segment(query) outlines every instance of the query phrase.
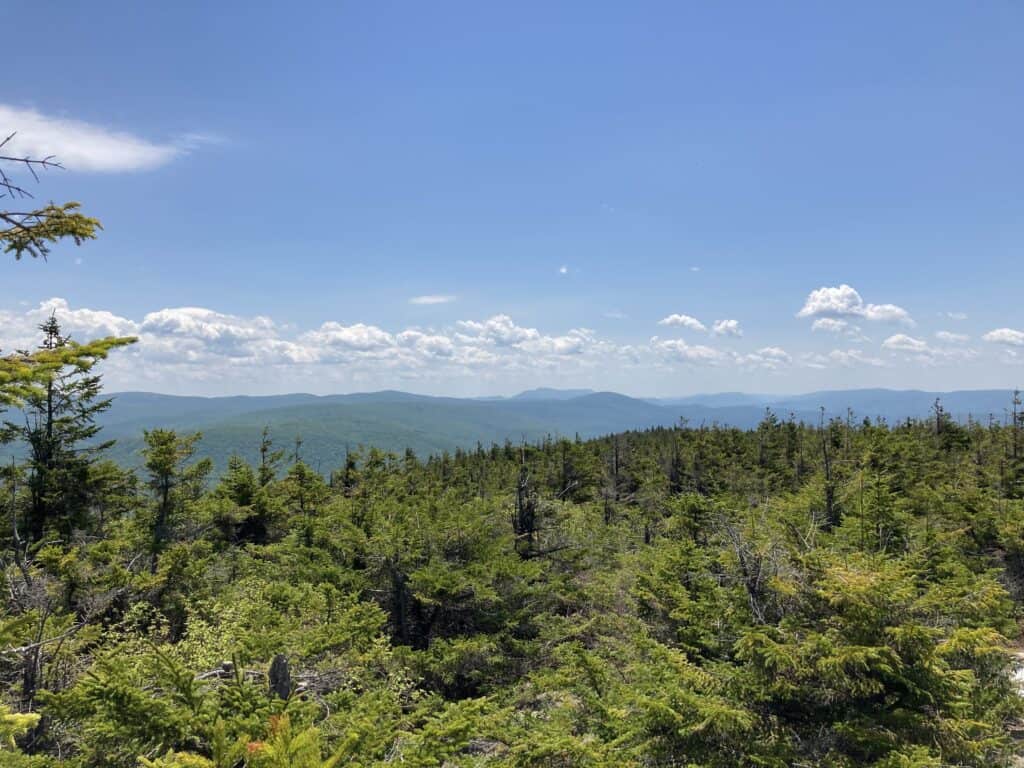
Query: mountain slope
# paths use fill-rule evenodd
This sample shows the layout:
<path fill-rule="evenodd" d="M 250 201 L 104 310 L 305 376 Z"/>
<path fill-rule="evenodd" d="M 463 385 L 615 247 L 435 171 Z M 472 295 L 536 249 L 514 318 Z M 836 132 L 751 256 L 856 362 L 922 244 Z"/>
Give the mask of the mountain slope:
<path fill-rule="evenodd" d="M 324 396 L 304 394 L 252 397 L 182 397 L 140 392 L 113 394 L 114 406 L 101 418 L 104 439 L 117 439 L 113 457 L 127 464 L 138 464 L 143 430 L 159 427 L 204 432 L 202 451 L 222 466 L 233 452 L 255 461 L 262 431 L 267 426 L 277 446 L 292 449 L 301 435 L 303 458 L 326 471 L 339 464 L 347 450 L 367 445 L 398 452 L 410 448 L 421 456 L 484 444 L 541 440 L 547 436 L 590 437 L 634 429 L 678 424 L 682 418 L 693 427 L 717 425 L 744 428 L 756 427 L 769 407 L 778 417 L 816 423 L 824 406 L 827 417 L 846 417 L 848 407 L 856 418 L 883 418 L 890 422 L 929 416 L 935 399 L 940 397 L 946 410 L 957 419 L 1001 417 L 1013 397 L 1008 390 L 987 390 L 948 392 L 900 391 L 877 389 L 818 392 L 788 396 L 724 393 L 669 399 L 639 399 L 609 392 L 537 389 L 510 398 L 468 399 L 425 396 L 393 391 Z"/>
<path fill-rule="evenodd" d="M 513 399 L 490 401 L 432 398 L 392 393 L 314 398 L 305 395 L 247 399 L 217 398 L 200 405 L 187 398 L 178 410 L 166 396 L 154 396 L 147 409 L 145 399 L 132 392 L 123 411 L 121 396 L 116 396 L 114 407 L 103 418 L 105 438 L 116 438 L 115 459 L 134 464 L 142 444 L 142 430 L 157 427 L 204 432 L 203 453 L 221 464 L 232 452 L 255 460 L 262 428 L 267 427 L 278 445 L 293 446 L 296 436 L 301 436 L 303 457 L 326 468 L 338 464 L 347 450 L 367 444 L 395 452 L 410 448 L 422 455 L 512 440 L 536 441 L 548 436 L 590 437 L 630 429 L 672 424 L 678 421 L 676 410 L 611 393 L 588 395 L 562 400 Z"/>

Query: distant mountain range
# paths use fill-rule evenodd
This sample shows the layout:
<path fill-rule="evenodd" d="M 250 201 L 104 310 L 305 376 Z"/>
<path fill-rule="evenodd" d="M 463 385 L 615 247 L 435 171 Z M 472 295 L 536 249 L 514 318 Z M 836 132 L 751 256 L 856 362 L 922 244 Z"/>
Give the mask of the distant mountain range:
<path fill-rule="evenodd" d="M 787 396 L 729 393 L 646 399 L 589 390 L 535 389 L 512 397 L 469 399 L 425 396 L 395 391 L 325 396 L 294 394 L 271 396 L 187 397 L 138 392 L 115 393 L 113 407 L 102 418 L 103 438 L 118 440 L 112 456 L 125 464 L 138 464 L 143 430 L 158 427 L 204 433 L 200 451 L 222 467 L 232 453 L 255 462 L 262 430 L 267 426 L 277 446 L 292 450 L 297 436 L 302 438 L 302 458 L 325 471 L 340 464 L 347 450 L 369 445 L 398 452 L 410 448 L 422 456 L 483 444 L 540 440 L 546 436 L 591 437 L 634 429 L 678 424 L 682 418 L 691 426 L 716 424 L 750 429 L 759 423 L 768 407 L 780 417 L 815 423 L 823 406 L 827 417 L 842 416 L 850 409 L 856 418 L 883 418 L 890 423 L 928 416 L 937 397 L 955 419 L 1003 417 L 1013 395 L 1007 390 L 973 390 L 948 392 L 872 389 L 825 391 Z"/>

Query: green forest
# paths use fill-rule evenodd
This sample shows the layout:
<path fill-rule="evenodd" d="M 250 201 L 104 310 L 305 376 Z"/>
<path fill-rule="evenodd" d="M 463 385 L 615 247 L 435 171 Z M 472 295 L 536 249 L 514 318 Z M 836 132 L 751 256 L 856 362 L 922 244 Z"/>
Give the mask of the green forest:
<path fill-rule="evenodd" d="M 55 317 L 41 327 L 39 349 L 0 358 L 0 401 L 7 407 L 0 440 L 21 455 L 0 473 L 0 564 L 4 579 L 0 615 L 0 762 L 4 767 L 307 768 L 334 766 L 877 766 L 1012 766 L 1022 705 L 1013 677 L 1024 595 L 1024 418 L 1009 392 L 1010 419 L 957 423 L 936 403 L 932 418 L 889 424 L 848 417 L 808 424 L 770 411 L 753 431 L 680 425 L 585 440 L 551 439 L 426 456 L 361 448 L 340 456 L 329 475 L 304 464 L 301 438 L 264 432 L 251 463 L 235 457 L 216 475 L 199 433 L 147 430 L 136 470 L 114 462 L 95 420 L 110 405 L 102 390 L 102 362 L 133 339 L 70 340 Z"/>

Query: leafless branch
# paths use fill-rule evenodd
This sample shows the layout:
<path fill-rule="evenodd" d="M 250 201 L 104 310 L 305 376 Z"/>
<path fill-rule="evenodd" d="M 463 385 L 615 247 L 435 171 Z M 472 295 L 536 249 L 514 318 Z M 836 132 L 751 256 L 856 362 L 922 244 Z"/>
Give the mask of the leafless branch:
<path fill-rule="evenodd" d="M 77 632 L 86 625 L 84 621 L 73 626 L 61 633 L 53 637 L 42 639 L 36 642 L 14 648 L 0 649 L 0 654 L 15 655 L 19 655 L 34 650 L 51 643 L 64 640 Z"/>

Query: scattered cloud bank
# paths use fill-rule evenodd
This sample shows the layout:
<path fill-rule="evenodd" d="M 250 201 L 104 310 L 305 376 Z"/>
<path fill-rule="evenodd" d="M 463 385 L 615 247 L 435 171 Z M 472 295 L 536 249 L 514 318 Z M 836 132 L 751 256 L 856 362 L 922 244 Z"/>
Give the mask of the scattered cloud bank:
<path fill-rule="evenodd" d="M 53 312 L 73 338 L 83 340 L 112 335 L 137 335 L 139 343 L 114 355 L 104 368 L 113 387 L 166 389 L 165 382 L 275 381 L 292 390 L 300 382 L 335 391 L 347 387 L 397 385 L 416 380 L 438 383 L 457 380 L 476 383 L 574 376 L 593 381 L 611 371 L 626 378 L 658 371 L 666 375 L 700 368 L 771 373 L 815 369 L 961 365 L 990 350 L 989 359 L 1015 364 L 1024 363 L 1024 331 L 1003 326 L 980 336 L 990 346 L 974 348 L 969 335 L 942 329 L 926 335 L 902 331 L 889 334 L 872 352 L 858 326 L 844 317 L 814 317 L 808 341 L 827 333 L 859 346 L 798 352 L 761 340 L 744 347 L 744 334 L 737 319 L 716 320 L 709 325 L 692 316 L 676 312 L 658 321 L 669 336 L 653 336 L 645 342 L 629 343 L 605 337 L 585 326 L 551 331 L 519 323 L 510 315 L 501 313 L 434 326 L 383 327 L 366 322 L 326 319 L 313 327 L 298 329 L 264 315 L 239 315 L 204 307 L 168 307 L 131 318 L 107 310 L 75 306 L 56 296 L 30 308 L 0 309 L 0 353 L 33 348 L 38 342 L 38 326 Z M 811 316 L 823 306 L 843 306 L 848 316 L 868 317 L 867 305 L 845 290 L 808 299 L 805 316 Z M 456 297 L 438 294 L 410 297 L 409 302 L 425 306 L 450 303 Z M 873 315 L 900 318 L 901 314 L 887 310 Z M 701 342 L 689 337 L 694 333 L 703 334 Z M 671 337 L 677 331 L 688 338 Z"/>
<path fill-rule="evenodd" d="M 499 378 L 514 373 L 590 372 L 595 375 L 607 369 L 634 366 L 731 366 L 775 370 L 794 364 L 791 356 L 777 345 L 746 351 L 655 337 L 645 344 L 624 344 L 605 339 L 589 328 L 578 327 L 555 333 L 520 324 L 507 314 L 496 314 L 480 320 L 462 320 L 445 327 L 408 327 L 395 330 L 361 322 L 326 320 L 313 328 L 299 331 L 265 316 L 242 316 L 203 307 L 172 307 L 152 311 L 137 319 L 102 310 L 72 306 L 65 298 L 52 298 L 26 310 L 0 310 L 0 350 L 31 349 L 37 342 L 37 326 L 53 312 L 71 337 L 82 340 L 111 335 L 135 335 L 139 343 L 113 356 L 104 367 L 109 379 L 119 387 L 159 387 L 159 381 L 210 381 L 243 377 L 294 376 L 343 386 L 365 380 L 467 377 L 473 379 Z M 738 327 L 727 322 L 718 335 L 736 337 Z"/>
<path fill-rule="evenodd" d="M 116 130 L 75 119 L 45 115 L 34 109 L 0 104 L 0 127 L 5 137 L 14 131 L 15 135 L 5 147 L 5 154 L 39 158 L 52 156 L 68 170 L 85 172 L 110 173 L 150 170 L 160 167 L 204 144 L 218 142 L 217 137 L 196 133 L 185 134 L 167 142 L 154 142 L 125 131 Z"/>

